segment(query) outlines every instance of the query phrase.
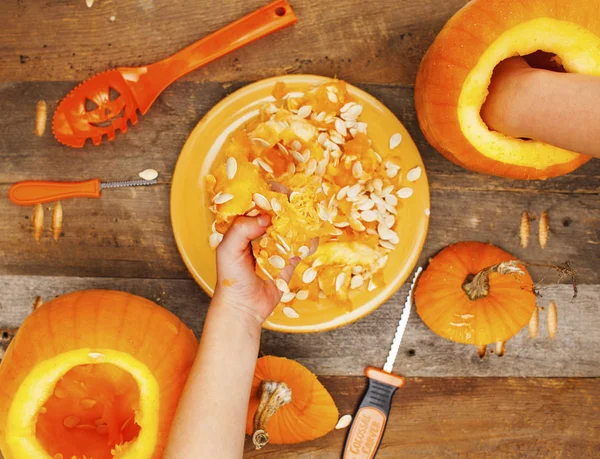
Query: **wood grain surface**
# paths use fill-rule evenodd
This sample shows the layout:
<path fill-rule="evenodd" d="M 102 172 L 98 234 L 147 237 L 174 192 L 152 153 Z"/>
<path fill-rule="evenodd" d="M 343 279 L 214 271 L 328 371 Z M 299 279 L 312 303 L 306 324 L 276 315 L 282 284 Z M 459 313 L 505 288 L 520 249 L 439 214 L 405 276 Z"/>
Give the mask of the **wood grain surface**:
<path fill-rule="evenodd" d="M 57 102 L 80 81 L 109 67 L 141 65 L 159 60 L 262 5 L 267 0 L 236 0 L 213 2 L 206 0 L 137 1 L 97 0 L 90 9 L 83 0 L 46 2 L 0 1 L 0 17 L 6 21 L 0 31 L 0 357 L 39 294 L 46 300 L 73 290 L 93 288 L 121 289 L 150 299 L 173 311 L 200 336 L 209 299 L 190 277 L 179 256 L 169 223 L 170 182 L 178 154 L 191 130 L 212 106 L 233 91 L 256 79 L 291 73 L 311 73 L 342 78 L 379 98 L 407 126 L 423 157 L 431 189 L 432 211 L 429 232 L 420 265 L 448 244 L 467 239 L 494 243 L 524 260 L 543 263 L 572 262 L 579 275 L 579 296 L 572 302 L 572 289 L 541 269 L 532 269 L 533 278 L 541 285 L 539 338 L 531 340 L 525 330 L 508 342 L 505 356 L 498 358 L 489 346 L 487 357 L 479 359 L 474 348 L 445 341 L 428 330 L 413 310 L 395 369 L 409 380 L 395 398 L 391 419 L 378 458 L 600 458 L 600 361 L 600 220 L 600 161 L 595 159 L 569 175 L 545 181 L 515 181 L 471 173 L 447 161 L 426 142 L 415 119 L 413 84 L 419 62 L 443 24 L 467 0 L 381 0 L 367 3 L 357 0 L 290 0 L 300 22 L 192 73 L 168 88 L 138 125 L 112 143 L 75 150 L 56 143 L 49 124 Z M 333 396 L 342 414 L 353 413 L 365 387 L 364 366 L 383 364 L 408 285 L 370 316 L 341 329 L 314 335 L 263 334 L 261 353 L 293 357 L 316 372 Z M 13 182 L 26 179 L 80 180 L 99 176 L 104 181 L 132 179 L 146 167 L 160 171 L 159 185 L 142 189 L 107 190 L 101 198 L 64 201 L 64 229 L 57 243 L 51 239 L 49 208 L 42 241 L 33 241 L 30 209 L 13 206 L 5 197 Z M 301 445 L 269 446 L 259 453 L 247 448 L 246 457 L 293 458 L 339 458 L 346 431 L 335 431 L 323 438 Z M 543 251 L 537 241 L 537 220 L 533 221 L 529 248 L 520 248 L 518 237 L 520 214 L 526 209 L 535 219 L 548 210 L 551 238 Z M 547 337 L 545 308 L 551 299 L 558 304 L 558 333 L 554 342 Z M 34 136 L 35 106 L 40 99 L 49 103 L 45 136 Z"/>

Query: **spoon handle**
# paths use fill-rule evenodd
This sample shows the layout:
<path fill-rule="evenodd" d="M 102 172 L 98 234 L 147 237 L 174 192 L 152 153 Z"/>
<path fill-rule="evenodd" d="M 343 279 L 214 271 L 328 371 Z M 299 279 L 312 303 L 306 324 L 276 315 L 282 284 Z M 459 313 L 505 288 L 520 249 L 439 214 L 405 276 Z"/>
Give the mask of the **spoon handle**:
<path fill-rule="evenodd" d="M 148 66 L 148 70 L 152 72 L 156 68 L 157 77 L 161 79 L 165 87 L 182 76 L 233 51 L 265 36 L 297 22 L 297 18 L 287 0 L 276 0 L 271 3 L 262 7 L 203 38 L 164 60 Z"/>

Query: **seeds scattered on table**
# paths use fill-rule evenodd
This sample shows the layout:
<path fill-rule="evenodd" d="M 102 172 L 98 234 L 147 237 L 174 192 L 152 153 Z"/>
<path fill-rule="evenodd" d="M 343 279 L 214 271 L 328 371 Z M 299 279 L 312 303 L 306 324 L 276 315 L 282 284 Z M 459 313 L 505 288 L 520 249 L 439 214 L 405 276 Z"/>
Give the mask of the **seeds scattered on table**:
<path fill-rule="evenodd" d="M 352 420 L 352 416 L 348 414 L 347 414 L 340 417 L 335 427 L 335 429 L 340 430 L 338 429 L 343 429 L 349 426 Z"/>
<path fill-rule="evenodd" d="M 538 232 L 539 244 L 543 250 L 546 246 L 548 241 L 549 231 L 549 226 L 548 215 L 547 211 L 543 211 L 540 218 L 539 223 L 539 228 Z"/>
<path fill-rule="evenodd" d="M 47 118 L 47 103 L 43 100 L 39 100 L 36 106 L 35 135 L 39 137 L 43 136 L 45 131 Z"/>
<path fill-rule="evenodd" d="M 35 240 L 39 242 L 41 238 L 43 232 L 44 220 L 44 209 L 42 205 L 38 203 L 34 206 L 32 218 L 32 223 L 34 236 Z"/>
<path fill-rule="evenodd" d="M 529 240 L 530 234 L 530 218 L 528 213 L 525 209 L 521 214 L 521 218 L 519 232 L 519 238 L 520 244 L 522 248 L 527 248 Z"/>
<path fill-rule="evenodd" d="M 63 211 L 62 206 L 60 200 L 54 203 L 52 218 L 51 227 L 54 240 L 57 242 L 61 235 L 63 226 Z"/>
<path fill-rule="evenodd" d="M 548 306 L 547 317 L 547 323 L 548 335 L 550 339 L 554 340 L 556 336 L 557 332 L 557 309 L 555 301 L 550 301 Z"/>
<path fill-rule="evenodd" d="M 533 313 L 528 325 L 529 336 L 533 339 L 537 337 L 538 333 L 539 321 L 539 311 L 537 307 L 536 306 L 534 313 Z"/>
<path fill-rule="evenodd" d="M 157 171 L 153 169 L 146 169 L 138 174 L 144 180 L 148 181 L 155 180 L 158 176 L 159 175 Z"/>

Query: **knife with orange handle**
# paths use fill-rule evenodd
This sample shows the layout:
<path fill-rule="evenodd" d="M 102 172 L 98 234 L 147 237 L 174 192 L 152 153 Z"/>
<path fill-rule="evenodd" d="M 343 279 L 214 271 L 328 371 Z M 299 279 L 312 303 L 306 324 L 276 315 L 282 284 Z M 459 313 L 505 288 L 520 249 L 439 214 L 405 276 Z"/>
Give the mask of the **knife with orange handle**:
<path fill-rule="evenodd" d="M 22 206 L 27 206 L 78 197 L 99 198 L 103 189 L 136 186 L 144 186 L 156 184 L 158 180 L 136 180 L 130 181 L 108 182 L 101 183 L 100 179 L 97 178 L 84 181 L 72 182 L 32 180 L 18 182 L 12 185 L 9 190 L 9 200 L 15 204 Z"/>
<path fill-rule="evenodd" d="M 396 331 L 386 362 L 383 369 L 368 367 L 364 371 L 368 379 L 368 388 L 362 399 L 357 412 L 350 427 L 344 448 L 343 459 L 370 459 L 374 458 L 379 448 L 385 429 L 389 415 L 393 396 L 397 389 L 403 387 L 406 378 L 392 373 L 393 367 L 408 320 L 413 302 L 413 291 L 418 277 L 423 269 L 419 267 L 414 276 Z"/>

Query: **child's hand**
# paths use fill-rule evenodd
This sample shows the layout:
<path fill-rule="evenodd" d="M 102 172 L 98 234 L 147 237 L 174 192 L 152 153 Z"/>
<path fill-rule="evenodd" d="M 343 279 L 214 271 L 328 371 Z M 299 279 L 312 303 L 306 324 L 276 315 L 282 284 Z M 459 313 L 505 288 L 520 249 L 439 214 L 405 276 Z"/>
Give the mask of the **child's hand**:
<path fill-rule="evenodd" d="M 255 261 L 251 251 L 250 242 L 264 233 L 271 222 L 270 216 L 262 215 L 255 218 L 245 217 L 238 217 L 225 236 L 217 250 L 217 285 L 214 298 L 219 304 L 237 309 L 240 313 L 247 314 L 262 324 L 271 313 L 281 298 L 281 294 L 273 281 L 260 279 L 255 272 Z M 291 279 L 294 269 L 301 260 L 294 256 L 283 270 L 279 276 L 287 282 Z"/>

